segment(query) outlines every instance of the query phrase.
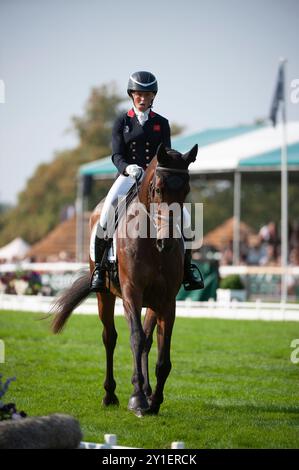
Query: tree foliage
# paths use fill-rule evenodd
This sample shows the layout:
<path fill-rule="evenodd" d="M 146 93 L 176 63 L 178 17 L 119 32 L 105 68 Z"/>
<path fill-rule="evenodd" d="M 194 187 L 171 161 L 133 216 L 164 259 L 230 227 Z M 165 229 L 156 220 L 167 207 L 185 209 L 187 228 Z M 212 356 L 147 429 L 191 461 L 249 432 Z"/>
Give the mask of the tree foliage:
<path fill-rule="evenodd" d="M 63 209 L 67 206 L 75 204 L 77 172 L 80 165 L 105 157 L 111 153 L 111 132 L 113 123 L 127 98 L 119 94 L 114 84 L 111 83 L 92 89 L 82 116 L 74 116 L 71 121 L 73 131 L 77 134 L 79 143 L 75 149 L 56 152 L 52 162 L 39 165 L 32 176 L 28 181 L 24 190 L 19 194 L 17 207 L 11 208 L 0 206 L 0 246 L 19 236 L 31 243 L 38 241 L 59 223 Z M 265 223 L 272 220 L 280 224 L 280 184 L 270 180 L 266 181 L 260 180 L 246 182 L 246 176 L 242 181 L 242 199 L 241 203 L 242 219 L 256 230 Z M 231 181 L 222 182 L 216 181 L 192 180 L 192 200 L 204 203 L 204 234 L 233 215 L 233 185 Z M 299 220 L 299 211 L 297 202 L 299 198 L 299 188 L 297 184 L 289 184 L 289 214 L 291 220 Z M 111 181 L 94 183 L 89 203 L 90 209 L 103 197 L 111 185 Z M 172 135 L 178 135 L 184 130 L 184 126 L 171 122 Z"/>
<path fill-rule="evenodd" d="M 0 246 L 10 241 L 18 235 L 31 243 L 38 241 L 59 223 L 62 212 L 67 205 L 75 205 L 77 172 L 80 165 L 99 159 L 111 154 L 111 133 L 114 120 L 121 111 L 121 105 L 128 99 L 118 93 L 115 84 L 110 83 L 92 89 L 82 116 L 75 116 L 71 119 L 73 131 L 77 134 L 79 142 L 77 148 L 56 153 L 52 162 L 39 165 L 28 182 L 24 190 L 19 194 L 17 206 L 9 210 L 0 212 Z M 89 203 L 89 208 L 93 207 L 105 194 L 111 182 L 94 183 Z M 174 135 L 182 131 L 183 127 L 173 122 L 172 129 Z"/>
<path fill-rule="evenodd" d="M 18 195 L 18 203 L 16 207 L 0 215 L 0 245 L 5 244 L 17 236 L 21 236 L 30 243 L 34 243 L 50 231 L 60 220 L 61 212 L 66 205 L 74 205 L 76 196 L 76 177 L 79 166 L 85 163 L 107 156 L 111 152 L 110 143 L 112 126 L 113 122 L 120 110 L 120 106 L 125 99 L 117 91 L 113 83 L 92 89 L 91 94 L 87 102 L 83 116 L 72 118 L 73 128 L 79 139 L 79 143 L 77 147 L 71 150 L 61 151 L 56 153 L 52 162 L 39 165 L 27 183 L 26 188 Z"/>

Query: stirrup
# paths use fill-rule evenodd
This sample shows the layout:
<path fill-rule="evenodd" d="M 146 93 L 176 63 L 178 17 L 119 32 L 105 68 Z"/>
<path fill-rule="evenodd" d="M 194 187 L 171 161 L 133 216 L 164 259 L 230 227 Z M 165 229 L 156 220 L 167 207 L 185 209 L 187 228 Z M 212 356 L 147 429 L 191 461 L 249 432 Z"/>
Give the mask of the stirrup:
<path fill-rule="evenodd" d="M 204 280 L 202 274 L 200 270 L 195 264 L 191 264 L 189 270 L 189 274 L 188 279 L 184 279 L 183 282 L 184 287 L 186 291 L 196 290 L 200 290 L 204 288 Z M 196 271 L 196 273 L 199 278 L 197 280 L 195 277 L 195 271 Z"/>

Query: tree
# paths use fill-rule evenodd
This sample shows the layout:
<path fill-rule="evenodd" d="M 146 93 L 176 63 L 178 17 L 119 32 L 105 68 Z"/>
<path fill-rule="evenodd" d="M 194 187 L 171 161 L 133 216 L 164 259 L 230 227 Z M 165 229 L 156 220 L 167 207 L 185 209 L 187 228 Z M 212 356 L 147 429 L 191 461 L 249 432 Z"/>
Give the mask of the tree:
<path fill-rule="evenodd" d="M 171 136 L 177 136 L 182 133 L 185 129 L 185 126 L 179 124 L 175 122 L 174 122 L 170 124 L 171 130 Z"/>
<path fill-rule="evenodd" d="M 19 194 L 17 206 L 0 215 L 0 245 L 7 243 L 17 236 L 20 236 L 30 243 L 38 241 L 59 223 L 62 211 L 66 206 L 75 205 L 77 172 L 80 165 L 105 157 L 111 153 L 111 135 L 113 123 L 116 117 L 121 111 L 121 104 L 128 99 L 118 93 L 115 84 L 111 83 L 92 89 L 82 116 L 75 116 L 71 118 L 72 128 L 79 137 L 79 144 L 75 149 L 57 152 L 52 162 L 39 165 L 28 182 L 25 189 Z M 112 182 L 101 182 L 101 184 L 94 184 L 90 199 L 90 207 L 94 206 L 106 193 Z M 173 123 L 172 128 L 172 135 L 178 134 L 183 130 L 183 126 Z"/>
<path fill-rule="evenodd" d="M 5 244 L 17 236 L 20 236 L 29 242 L 34 243 L 45 235 L 59 222 L 62 209 L 67 205 L 74 205 L 76 196 L 76 177 L 79 166 L 83 164 L 106 156 L 111 153 L 110 145 L 112 126 L 114 120 L 119 112 L 119 108 L 125 98 L 119 95 L 113 83 L 93 89 L 86 105 L 84 114 L 81 118 L 76 116 L 72 118 L 73 127 L 79 138 L 79 145 L 75 149 L 55 153 L 54 160 L 50 163 L 39 165 L 33 175 L 29 180 L 25 189 L 19 194 L 17 206 L 3 214 L 0 219 L 0 245 Z"/>

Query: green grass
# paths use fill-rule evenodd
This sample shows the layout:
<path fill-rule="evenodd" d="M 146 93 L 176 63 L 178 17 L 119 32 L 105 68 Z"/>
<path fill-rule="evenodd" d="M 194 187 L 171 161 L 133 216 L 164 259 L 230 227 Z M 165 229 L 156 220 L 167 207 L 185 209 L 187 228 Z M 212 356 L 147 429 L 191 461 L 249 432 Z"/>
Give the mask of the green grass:
<path fill-rule="evenodd" d="M 115 318 L 119 335 L 115 356 L 115 376 L 117 383 L 117 394 L 120 400 L 120 408 L 104 409 L 101 405 L 105 367 L 105 354 L 101 338 L 102 328 L 97 316 L 73 315 L 62 335 L 54 336 L 49 331 L 48 321 L 39 321 L 41 314 L 0 312 L 0 338 L 4 339 L 6 348 L 6 363 L 1 365 L 1 372 L 5 378 L 15 375 L 18 381 L 12 383 L 5 399 L 16 403 L 19 410 L 23 409 L 30 415 L 42 415 L 58 412 L 70 414 L 78 418 L 86 441 L 103 442 L 103 433 L 116 433 L 119 444 L 148 448 L 168 448 L 172 441 L 183 440 L 187 448 L 299 448 L 299 364 L 292 364 L 290 360 L 291 349 L 290 344 L 294 338 L 299 338 L 299 325 L 294 322 L 273 322 L 200 319 L 176 319 L 172 344 L 172 370 L 165 387 L 165 400 L 158 417 L 151 416 L 139 419 L 126 409 L 132 388 L 131 384 L 132 362 L 127 324 L 123 318 Z M 151 376 L 153 385 L 156 348 L 154 344 L 151 354 Z"/>

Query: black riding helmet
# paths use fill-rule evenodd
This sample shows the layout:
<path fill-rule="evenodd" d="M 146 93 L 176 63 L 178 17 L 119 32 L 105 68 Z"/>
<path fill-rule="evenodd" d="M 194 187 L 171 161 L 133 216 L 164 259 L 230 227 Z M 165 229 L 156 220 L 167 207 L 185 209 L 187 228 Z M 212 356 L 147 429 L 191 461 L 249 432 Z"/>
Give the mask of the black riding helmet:
<path fill-rule="evenodd" d="M 156 77 L 150 72 L 144 71 L 140 71 L 133 73 L 130 77 L 128 83 L 127 91 L 130 97 L 131 97 L 131 92 L 135 91 L 139 91 L 152 92 L 156 94 L 158 90 L 158 85 Z"/>

